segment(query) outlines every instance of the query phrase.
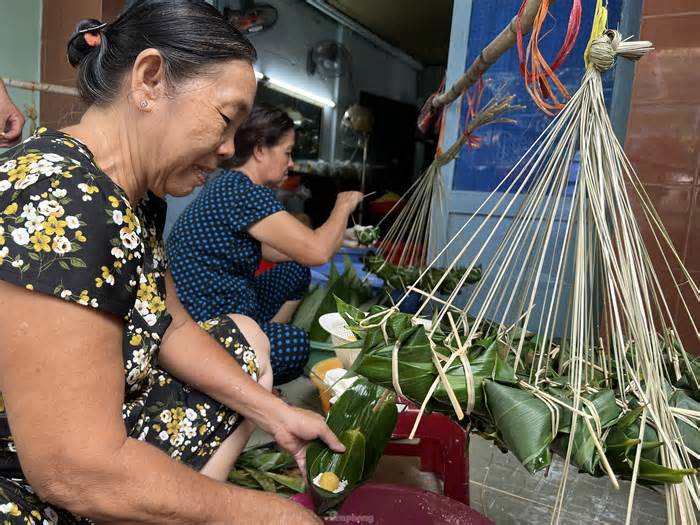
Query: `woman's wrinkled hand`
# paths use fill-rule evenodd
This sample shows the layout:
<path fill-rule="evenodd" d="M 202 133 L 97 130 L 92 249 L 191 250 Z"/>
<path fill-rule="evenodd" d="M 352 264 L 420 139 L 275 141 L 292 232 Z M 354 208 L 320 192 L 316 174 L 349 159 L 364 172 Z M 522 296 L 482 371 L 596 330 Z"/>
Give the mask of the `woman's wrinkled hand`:
<path fill-rule="evenodd" d="M 342 192 L 337 195 L 336 202 L 336 206 L 345 208 L 348 213 L 352 213 L 357 207 L 363 198 L 363 193 L 356 191 L 349 191 L 345 192 Z"/>
<path fill-rule="evenodd" d="M 25 120 L 22 114 L 4 92 L 0 92 L 0 148 L 5 148 L 13 146 L 18 143 L 21 138 Z"/>
<path fill-rule="evenodd" d="M 306 448 L 309 442 L 319 438 L 335 452 L 341 453 L 345 451 L 345 447 L 333 432 L 326 424 L 324 418 L 316 413 L 288 405 L 286 409 L 278 414 L 269 431 L 280 446 L 294 457 L 303 476 L 306 477 Z"/>

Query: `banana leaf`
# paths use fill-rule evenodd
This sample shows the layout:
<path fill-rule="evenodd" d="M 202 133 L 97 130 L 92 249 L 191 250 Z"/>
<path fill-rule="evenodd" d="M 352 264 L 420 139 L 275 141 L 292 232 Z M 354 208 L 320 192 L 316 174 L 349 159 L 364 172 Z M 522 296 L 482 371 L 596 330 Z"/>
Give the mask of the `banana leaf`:
<path fill-rule="evenodd" d="M 491 337 L 478 342 L 476 347 L 468 354 L 471 371 L 473 375 L 475 396 L 473 413 L 485 416 L 488 415 L 484 401 L 484 396 L 482 385 L 485 378 L 508 384 L 517 384 L 515 374 L 511 366 L 499 357 L 495 338 Z M 463 368 L 460 362 L 455 362 L 446 373 L 448 381 L 458 399 L 464 408 L 467 404 L 467 387 Z M 452 406 L 445 385 L 441 382 L 438 386 L 433 396 L 438 402 Z"/>
<path fill-rule="evenodd" d="M 398 352 L 398 370 L 399 384 L 404 395 L 414 402 L 421 403 L 431 386 L 437 374 L 435 367 L 432 361 L 432 353 L 425 329 L 421 326 L 415 326 L 403 332 L 400 338 L 402 343 Z M 373 383 L 393 390 L 392 373 L 392 356 L 395 344 L 385 345 L 366 350 L 364 348 L 353 365 L 353 372 L 363 376 Z"/>
<path fill-rule="evenodd" d="M 314 322 L 317 318 L 316 314 L 321 304 L 328 293 L 327 289 L 319 286 L 315 286 L 310 290 L 296 310 L 293 320 L 293 324 L 302 328 L 309 333 Z"/>
<path fill-rule="evenodd" d="M 363 228 L 356 228 L 356 234 L 357 240 L 360 245 L 369 246 L 376 242 L 380 237 L 380 231 L 379 227 L 375 226 L 370 226 Z"/>
<path fill-rule="evenodd" d="M 271 478 L 267 476 L 265 472 L 259 471 L 254 469 L 244 468 L 243 470 L 247 472 L 262 488 L 266 492 L 276 493 L 276 487 L 274 482 Z"/>
<path fill-rule="evenodd" d="M 274 446 L 264 445 L 244 451 L 239 457 L 234 468 L 229 475 L 229 481 L 239 486 L 276 493 L 303 493 L 305 489 L 305 484 L 301 475 L 296 468 L 296 460 L 287 452 L 281 450 Z"/>
<path fill-rule="evenodd" d="M 638 475 L 638 483 L 646 485 L 655 485 L 667 483 L 681 483 L 686 476 L 696 474 L 696 469 L 673 469 L 665 467 L 655 462 L 642 457 L 640 459 Z M 633 474 L 634 460 L 634 456 L 620 461 L 616 459 L 611 459 L 610 464 L 615 473 L 626 479 L 631 479 Z"/>
<path fill-rule="evenodd" d="M 606 455 L 614 472 L 626 479 L 631 479 L 632 475 L 637 446 L 639 445 L 640 417 L 643 409 L 639 407 L 624 414 L 611 428 L 606 440 Z M 681 483 L 685 476 L 696 473 L 695 469 L 671 469 L 661 465 L 660 449 L 663 444 L 658 439 L 658 435 L 655 429 L 647 424 L 644 433 L 638 476 L 639 482 L 646 485 L 655 485 L 665 483 Z"/>
<path fill-rule="evenodd" d="M 623 415 L 612 427 L 609 432 L 605 444 L 607 457 L 617 463 L 625 463 L 629 458 L 633 460 L 636 453 L 636 448 L 639 443 L 640 423 L 640 418 L 643 408 L 637 407 Z M 655 429 L 649 425 L 645 425 L 645 430 L 642 442 L 642 448 L 641 457 L 651 462 L 659 464 L 661 460 L 659 450 L 662 445 Z"/>
<path fill-rule="evenodd" d="M 338 274 L 335 264 L 332 261 L 329 279 L 326 287 L 316 287 L 309 292 L 300 304 L 294 317 L 293 323 L 309 332 L 311 340 L 317 342 L 326 342 L 330 340 L 330 335 L 320 326 L 319 319 L 322 315 L 337 311 L 336 296 L 349 305 L 368 307 L 378 300 L 371 287 L 360 280 L 349 258 L 345 257 L 345 269 L 342 275 Z"/>
<path fill-rule="evenodd" d="M 288 471 L 294 473 L 281 474 L 283 473 L 269 472 L 248 468 L 236 468 L 229 473 L 228 480 L 232 483 L 242 487 L 257 490 L 262 490 L 273 493 L 291 494 L 296 493 L 304 493 L 307 488 L 301 475 L 298 471 Z"/>
<path fill-rule="evenodd" d="M 306 485 L 301 475 L 291 475 L 283 474 L 272 472 L 266 472 L 265 474 L 280 485 L 281 485 L 297 493 L 304 493 L 306 489 Z"/>
<path fill-rule="evenodd" d="M 340 504 L 351 491 L 372 475 L 395 426 L 398 417 L 395 394 L 360 377 L 349 389 L 344 392 L 328 413 L 326 423 L 346 446 L 346 451 L 341 454 L 334 453 L 325 444 L 318 440 L 310 444 L 307 450 L 307 476 L 319 508 L 319 512 L 323 512 Z M 318 475 L 325 472 L 334 472 L 341 481 L 348 481 L 345 489 L 336 494 L 325 490 L 315 485 L 313 481 Z"/>
<path fill-rule="evenodd" d="M 261 490 L 262 488 L 258 482 L 246 471 L 242 469 L 235 469 L 230 472 L 228 478 L 229 482 L 242 487 L 247 488 L 258 490 Z"/>
<path fill-rule="evenodd" d="M 247 468 L 264 471 L 276 471 L 294 468 L 296 466 L 296 462 L 292 456 L 287 452 L 266 445 L 243 451 L 236 463 L 236 468 Z"/>
<path fill-rule="evenodd" d="M 685 446 L 697 454 L 700 454 L 700 431 L 697 427 L 687 423 L 677 418 L 678 429 L 682 436 Z M 669 405 L 675 407 L 700 412 L 700 403 L 691 398 L 685 392 L 678 390 L 669 398 Z"/>
<path fill-rule="evenodd" d="M 571 458 L 571 463 L 583 471 L 593 475 L 597 472 L 600 459 L 593 438 L 590 433 L 582 418 L 578 417 L 576 428 L 573 436 L 570 435 L 572 414 L 569 410 L 562 408 L 560 414 L 559 434 L 553 445 L 553 450 L 565 458 L 570 440 L 573 439 Z M 619 417 L 620 411 L 616 404 L 614 390 L 603 390 L 589 396 L 585 396 L 594 406 L 600 420 L 601 429 L 603 430 L 611 426 Z M 580 403 L 580 410 L 591 415 L 592 412 L 588 406 Z M 597 438 L 602 441 L 602 435 Z M 573 400 L 567 400 L 570 404 Z M 602 443 L 604 450 L 606 445 Z"/>
<path fill-rule="evenodd" d="M 551 414 L 546 404 L 528 392 L 489 380 L 484 380 L 484 389 L 486 396 L 486 404 L 494 422 L 496 428 L 503 441 L 530 473 L 534 473 L 548 466 L 551 462 L 551 454 L 549 448 L 553 438 Z"/>
<path fill-rule="evenodd" d="M 423 272 L 421 268 L 409 265 L 398 266 L 386 261 L 380 254 L 370 253 L 363 258 L 365 270 L 373 273 L 383 280 L 387 289 L 404 289 L 417 281 Z M 448 294 L 455 290 L 467 269 L 463 267 L 456 267 L 448 272 L 444 269 L 430 268 L 420 280 L 419 287 L 424 290 L 432 290 L 442 278 L 447 273 L 438 290 L 439 293 Z M 463 284 L 470 284 L 480 281 L 482 274 L 482 267 L 474 267 Z"/>

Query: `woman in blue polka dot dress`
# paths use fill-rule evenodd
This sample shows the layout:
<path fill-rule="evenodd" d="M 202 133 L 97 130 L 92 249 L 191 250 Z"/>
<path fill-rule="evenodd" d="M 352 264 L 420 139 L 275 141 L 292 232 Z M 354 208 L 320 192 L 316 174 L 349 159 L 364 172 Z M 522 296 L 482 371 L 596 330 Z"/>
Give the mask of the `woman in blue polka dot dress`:
<path fill-rule="evenodd" d="M 275 385 L 287 382 L 301 375 L 309 356 L 309 338 L 304 330 L 289 323 L 310 282 L 309 266 L 324 264 L 331 259 L 343 242 L 348 219 L 363 197 L 359 192 L 340 192 L 330 218 L 319 228 L 311 230 L 286 211 L 272 190 L 283 183 L 292 164 L 291 152 L 295 141 L 293 122 L 285 112 L 268 106 L 256 106 L 235 135 L 235 154 L 228 164 L 230 171 L 224 171 L 208 183 L 177 220 L 167 241 L 167 253 L 179 298 L 194 319 L 201 322 L 224 314 L 244 314 L 256 320 L 270 341 Z M 261 258 L 279 264 L 256 277 Z"/>

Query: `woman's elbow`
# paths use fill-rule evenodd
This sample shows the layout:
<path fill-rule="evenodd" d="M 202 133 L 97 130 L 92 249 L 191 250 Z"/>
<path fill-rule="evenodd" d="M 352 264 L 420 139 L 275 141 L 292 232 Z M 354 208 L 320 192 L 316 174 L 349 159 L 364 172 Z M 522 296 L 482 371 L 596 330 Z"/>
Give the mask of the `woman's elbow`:
<path fill-rule="evenodd" d="M 94 461 L 84 456 L 71 455 L 57 455 L 49 459 L 42 465 L 25 472 L 27 480 L 37 495 L 41 500 L 66 510 L 71 513 L 87 517 L 101 514 L 100 510 L 106 497 L 103 489 L 106 489 L 108 475 L 105 471 L 107 461 Z"/>
<path fill-rule="evenodd" d="M 302 252 L 302 257 L 296 261 L 306 266 L 319 266 L 328 263 L 334 256 L 335 253 L 323 247 L 312 246 Z"/>

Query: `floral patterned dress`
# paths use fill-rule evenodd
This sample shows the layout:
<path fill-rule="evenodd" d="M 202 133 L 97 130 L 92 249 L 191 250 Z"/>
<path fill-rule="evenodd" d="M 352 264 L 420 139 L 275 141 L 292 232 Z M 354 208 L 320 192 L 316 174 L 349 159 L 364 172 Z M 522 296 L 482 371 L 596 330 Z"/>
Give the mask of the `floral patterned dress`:
<path fill-rule="evenodd" d="M 161 235 L 165 217 L 165 203 L 151 194 L 133 208 L 124 192 L 95 165 L 92 155 L 82 143 L 66 134 L 43 128 L 23 143 L 0 155 L 0 279 L 36 292 L 50 294 L 85 307 L 99 309 L 124 319 L 123 346 L 125 389 L 123 416 L 128 436 L 148 442 L 195 469 L 200 470 L 218 447 L 240 424 L 241 418 L 233 411 L 176 379 L 158 367 L 157 359 L 160 343 L 171 321 L 165 302 L 165 259 Z M 0 391 L 0 524 L 28 523 L 33 524 L 73 523 L 86 521 L 40 501 L 23 478 L 7 418 Z M 254 352 L 230 318 L 224 316 L 202 322 L 200 326 L 219 342 L 253 379 L 257 381 L 258 363 Z"/>

